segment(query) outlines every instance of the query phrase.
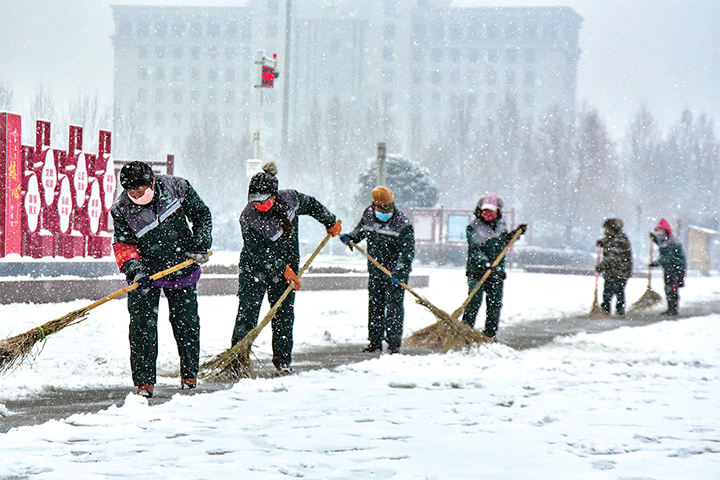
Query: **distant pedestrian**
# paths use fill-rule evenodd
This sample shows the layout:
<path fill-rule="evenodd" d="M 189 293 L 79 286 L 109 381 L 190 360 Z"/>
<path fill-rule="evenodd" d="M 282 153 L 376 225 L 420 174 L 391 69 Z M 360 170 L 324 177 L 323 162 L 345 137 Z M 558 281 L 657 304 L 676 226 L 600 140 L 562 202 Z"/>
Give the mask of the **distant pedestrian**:
<path fill-rule="evenodd" d="M 120 182 L 124 190 L 115 201 L 111 211 L 114 224 L 114 252 L 117 263 L 129 282 L 139 283 L 140 287 L 128 293 L 130 360 L 133 380 L 139 395 L 152 398 L 156 376 L 156 364 L 158 352 L 158 308 L 161 288 L 168 302 L 170 319 L 180 359 L 181 388 L 196 388 L 199 365 L 199 322 L 196 284 L 200 276 L 199 265 L 209 261 L 208 251 L 212 243 L 212 220 L 210 210 L 186 179 L 168 175 L 155 175 L 148 164 L 136 161 L 125 165 L 120 171 Z M 154 281 L 149 276 L 185 261 L 190 257 L 197 263 Z"/>
<path fill-rule="evenodd" d="M 525 232 L 527 227 L 524 223 L 516 229 L 509 233 L 502 213 L 503 201 L 494 193 L 487 193 L 479 200 L 474 213 L 475 217 L 466 228 L 468 247 L 468 254 L 466 266 L 466 273 L 469 293 L 472 292 L 517 231 Z M 483 293 L 487 297 L 486 314 L 486 320 L 483 332 L 487 337 L 495 338 L 499 325 L 502 304 L 504 280 L 506 280 L 505 257 L 492 270 L 482 286 L 468 303 L 464 311 L 462 321 L 471 327 L 475 325 L 477 315 L 482 303 Z"/>
<path fill-rule="evenodd" d="M 606 313 L 610 314 L 612 309 L 612 298 L 616 297 L 616 314 L 620 316 L 625 315 L 625 293 L 627 282 L 632 274 L 633 264 L 631 244 L 626 234 L 623 230 L 623 223 L 621 219 L 613 218 L 607 218 L 603 224 L 605 236 L 595 243 L 602 249 L 602 258 L 595 270 L 603 275 L 604 282 L 603 301 L 601 306 Z"/>
<path fill-rule="evenodd" d="M 345 243 L 356 243 L 366 239 L 368 254 L 393 273 L 391 278 L 368 260 L 369 279 L 368 284 L 369 305 L 368 310 L 368 331 L 369 345 L 363 351 L 368 352 L 382 352 L 384 339 L 387 343 L 390 354 L 399 353 L 402 339 L 404 324 L 404 290 L 398 282 L 407 283 L 413 259 L 415 254 L 414 231 L 411 221 L 395 204 L 393 192 L 384 186 L 379 186 L 371 191 L 372 204 L 365 209 L 361 219 L 353 231 L 339 238 Z"/>
<path fill-rule="evenodd" d="M 659 247 L 659 256 L 657 260 L 649 264 L 650 268 L 659 266 L 663 268 L 664 272 L 664 276 L 665 290 L 667 302 L 667 310 L 661 314 L 673 316 L 678 315 L 679 299 L 679 288 L 684 287 L 687 267 L 686 259 L 683 248 L 678 239 L 672 232 L 672 229 L 668 221 L 663 218 L 658 223 L 653 232 L 649 233 L 652 239 Z"/>
<path fill-rule="evenodd" d="M 278 190 L 277 168 L 273 162 L 263 165 L 263 171 L 255 174 L 250 181 L 248 192 L 248 202 L 241 214 L 239 220 L 242 232 L 243 244 L 239 262 L 239 306 L 232 336 L 232 345 L 238 344 L 257 324 L 262 302 L 266 292 L 270 303 L 274 305 L 284 293 L 290 283 L 294 283 L 296 291 L 301 287 L 297 275 L 300 260 L 298 227 L 300 215 L 309 215 L 322 224 L 332 236 L 339 235 L 341 227 L 334 214 L 313 197 L 294 190 Z M 294 290 L 283 301 L 272 320 L 272 335 L 273 363 L 279 375 L 286 375 L 292 372 L 291 366 L 293 343 L 294 309 Z"/>

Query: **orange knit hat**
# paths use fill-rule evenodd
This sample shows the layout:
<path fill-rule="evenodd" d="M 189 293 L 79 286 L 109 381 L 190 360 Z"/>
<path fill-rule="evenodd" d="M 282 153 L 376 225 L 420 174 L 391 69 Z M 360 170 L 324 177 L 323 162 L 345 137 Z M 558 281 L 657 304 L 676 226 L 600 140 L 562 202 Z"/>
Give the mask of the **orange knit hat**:
<path fill-rule="evenodd" d="M 379 186 L 372 190 L 372 199 L 374 204 L 380 206 L 389 205 L 394 203 L 394 196 L 391 190 L 383 186 Z"/>

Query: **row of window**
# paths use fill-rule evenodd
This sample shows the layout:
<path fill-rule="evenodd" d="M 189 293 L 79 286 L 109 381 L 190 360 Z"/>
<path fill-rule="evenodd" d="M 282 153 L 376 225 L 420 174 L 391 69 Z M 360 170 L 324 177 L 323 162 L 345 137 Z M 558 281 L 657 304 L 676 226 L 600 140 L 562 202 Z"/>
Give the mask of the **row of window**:
<path fill-rule="evenodd" d="M 156 66 L 150 70 L 147 66 L 138 66 L 138 79 L 141 81 L 147 81 L 151 79 L 158 81 L 166 81 L 179 82 L 187 80 L 198 82 L 212 82 L 223 81 L 227 83 L 232 83 L 239 80 L 249 85 L 251 82 L 251 72 L 247 69 L 242 69 L 242 75 L 236 75 L 236 69 L 232 67 L 220 68 L 211 68 L 206 70 L 196 67 L 192 67 L 186 70 L 182 67 L 174 67 L 166 69 L 164 66 Z M 185 76 L 187 71 L 187 78 Z"/>
<path fill-rule="evenodd" d="M 145 126 L 152 121 L 153 125 L 160 128 L 169 127 L 180 128 L 194 125 L 198 121 L 203 118 L 201 112 L 195 111 L 173 112 L 169 114 L 162 110 L 152 112 L 142 111 L 138 111 L 134 119 L 137 125 L 141 126 Z M 230 113 L 223 115 L 214 114 L 210 112 L 212 122 L 215 123 L 222 121 L 225 127 L 237 127 L 240 122 L 247 122 L 247 116 Z M 208 113 L 205 108 L 202 112 Z"/>
<path fill-rule="evenodd" d="M 162 60 L 168 59 L 179 60 L 185 60 L 189 59 L 197 61 L 205 59 L 246 60 L 250 58 L 250 54 L 248 48 L 239 48 L 235 46 L 221 46 L 215 45 L 207 46 L 192 46 L 188 47 L 177 45 L 173 46 L 159 45 L 152 47 L 145 45 L 141 45 L 137 47 L 137 57 L 140 59 L 147 59 L 152 55 L 155 59 Z"/>
<path fill-rule="evenodd" d="M 419 40 L 425 39 L 458 41 L 467 40 L 471 41 L 482 40 L 514 40 L 518 39 L 535 40 L 539 38 L 552 39 L 557 38 L 561 27 L 556 23 L 549 22 L 541 24 L 535 19 L 515 20 L 509 20 L 502 24 L 490 21 L 485 21 L 477 19 L 470 23 L 466 23 L 458 21 L 442 22 L 423 22 L 419 20 L 414 21 L 412 25 L 412 32 L 414 39 Z M 384 28 L 384 34 L 394 36 L 395 26 L 389 21 Z"/>
<path fill-rule="evenodd" d="M 227 105 L 233 105 L 237 103 L 241 106 L 243 105 L 247 106 L 249 101 L 249 94 L 246 90 L 241 94 L 237 94 L 234 90 L 228 89 L 223 91 L 219 91 L 215 89 L 190 89 L 186 91 L 179 88 L 171 89 L 159 88 L 152 90 L 145 88 L 139 88 L 137 92 L 137 101 L 141 104 L 147 103 L 152 101 L 157 104 L 165 104 L 170 103 L 178 105 L 186 103 L 195 104 L 217 104 L 219 101 Z"/>
<path fill-rule="evenodd" d="M 471 78 L 475 78 L 476 82 L 483 80 L 485 84 L 492 87 L 499 84 L 500 79 L 504 79 L 504 86 L 517 86 L 520 81 L 526 86 L 533 86 L 536 81 L 536 76 L 535 72 L 531 70 L 522 72 L 511 70 L 500 72 L 496 70 L 487 70 L 482 75 L 478 73 L 470 74 Z M 450 71 L 437 69 L 427 71 L 419 70 L 413 71 L 412 78 L 412 84 L 418 86 L 429 84 L 432 85 L 441 85 L 444 78 L 448 84 L 457 85 L 465 81 L 459 70 Z M 392 83 L 394 80 L 394 74 L 393 70 L 384 70 L 382 76 L 383 83 Z"/>
<path fill-rule="evenodd" d="M 506 63 L 516 63 L 522 60 L 524 63 L 533 63 L 536 59 L 536 49 L 532 48 L 521 49 L 521 48 L 512 47 L 505 49 L 494 48 L 484 49 L 472 48 L 465 50 L 457 48 L 446 49 L 440 48 L 433 48 L 429 49 L 419 48 L 413 48 L 412 53 L 413 60 L 416 62 L 421 62 L 427 59 L 433 62 L 439 63 L 446 59 L 452 62 L 465 62 L 474 63 L 487 62 L 494 63 L 502 60 Z M 383 59 L 387 61 L 395 61 L 395 56 L 394 49 L 387 47 L 383 51 Z"/>
<path fill-rule="evenodd" d="M 463 106 L 459 104 L 458 96 L 452 96 L 444 102 L 445 96 L 437 92 L 431 92 L 428 96 L 427 102 L 423 100 L 422 95 L 416 97 L 417 101 L 414 104 L 415 108 L 437 110 L 452 111 Z M 484 109 L 491 110 L 497 107 L 499 103 L 507 95 L 492 91 L 484 93 L 469 92 L 465 97 L 466 107 L 471 111 L 479 106 L 480 99 L 484 97 Z M 532 110 L 535 106 L 535 95 L 531 92 L 525 92 L 520 99 L 520 105 L 522 109 Z M 394 105 L 395 98 L 393 93 L 389 92 L 384 92 L 381 96 L 381 102 L 382 106 L 385 111 L 391 110 Z"/>
<path fill-rule="evenodd" d="M 205 23 L 198 20 L 189 22 L 177 21 L 169 24 L 164 18 L 152 23 L 140 21 L 134 24 L 128 20 L 118 21 L 117 32 L 120 37 L 127 38 L 134 36 L 141 38 L 153 37 L 158 38 L 217 38 L 240 39 L 250 42 L 252 35 L 252 27 L 249 21 L 238 20 L 230 21 L 211 20 Z M 277 38 L 280 33 L 280 23 L 274 20 L 266 20 L 264 35 L 270 38 Z"/>

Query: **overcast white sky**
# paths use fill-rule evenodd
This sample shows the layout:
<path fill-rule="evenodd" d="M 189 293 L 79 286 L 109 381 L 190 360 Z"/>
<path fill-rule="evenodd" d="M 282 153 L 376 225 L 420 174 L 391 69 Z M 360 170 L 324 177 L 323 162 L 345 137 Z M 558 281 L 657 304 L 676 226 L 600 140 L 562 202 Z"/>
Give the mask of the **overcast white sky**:
<path fill-rule="evenodd" d="M 580 38 L 582 52 L 579 66 L 578 101 L 597 107 L 614 136 L 620 135 L 640 104 L 646 104 L 665 127 L 674 121 L 685 108 L 706 113 L 717 120 L 720 114 L 720 0 L 456 0 L 454 5 L 497 6 L 570 6 L 585 18 Z M 112 101 L 113 52 L 111 39 L 113 24 L 110 4 L 178 4 L 239 5 L 243 0 L 160 0 L 0 0 L 0 81 L 9 85 L 14 91 L 14 110 L 22 114 L 26 113 L 37 90 L 41 86 L 53 95 L 58 110 L 66 109 L 68 103 L 82 93 L 97 94 L 102 103 L 110 105 Z"/>

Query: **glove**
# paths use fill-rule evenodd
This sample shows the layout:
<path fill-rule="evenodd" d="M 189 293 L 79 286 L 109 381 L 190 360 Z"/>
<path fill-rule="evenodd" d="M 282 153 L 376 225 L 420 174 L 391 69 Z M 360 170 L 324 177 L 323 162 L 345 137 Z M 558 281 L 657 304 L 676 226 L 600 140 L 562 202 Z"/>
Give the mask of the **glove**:
<path fill-rule="evenodd" d="M 659 266 L 657 262 L 652 262 L 648 264 L 648 267 L 651 268 Z"/>
<path fill-rule="evenodd" d="M 600 264 L 598 264 L 597 266 L 596 264 L 595 271 L 599 273 L 602 272 L 602 268 Z"/>
<path fill-rule="evenodd" d="M 392 285 L 396 286 L 394 287 L 399 287 L 400 285 L 399 281 L 395 278 L 391 276 L 390 275 L 389 279 Z"/>
<path fill-rule="evenodd" d="M 193 259 L 196 264 L 201 265 L 205 264 L 209 261 L 210 255 L 206 252 L 200 252 L 196 253 L 186 252 L 185 254 L 188 258 Z"/>
<path fill-rule="evenodd" d="M 527 229 L 527 224 L 521 224 L 514 230 L 513 235 L 514 236 L 519 230 L 521 233 L 521 235 L 526 233 Z"/>
<path fill-rule="evenodd" d="M 301 286 L 299 278 L 289 265 L 286 265 L 286 268 L 284 272 L 284 276 L 287 281 L 292 284 L 295 290 L 300 290 Z"/>
<path fill-rule="evenodd" d="M 502 281 L 506 279 L 506 273 L 495 270 L 493 270 L 488 278 L 489 281 L 494 282 L 498 282 Z"/>
<path fill-rule="evenodd" d="M 144 271 L 140 271 L 134 276 L 133 283 L 139 284 L 138 288 L 141 292 L 143 294 L 147 293 L 153 286 L 153 281 L 148 273 Z"/>
<path fill-rule="evenodd" d="M 603 243 L 601 239 L 600 239 L 596 241 L 596 245 L 599 247 L 602 247 Z"/>
<path fill-rule="evenodd" d="M 340 234 L 342 229 L 340 221 L 338 221 L 331 227 L 326 229 L 327 233 L 331 234 L 334 237 Z"/>
<path fill-rule="evenodd" d="M 339 238 L 343 243 L 347 245 L 350 250 L 353 251 L 353 248 L 351 244 L 350 246 L 350 242 L 353 240 L 346 234 L 341 234 Z"/>

